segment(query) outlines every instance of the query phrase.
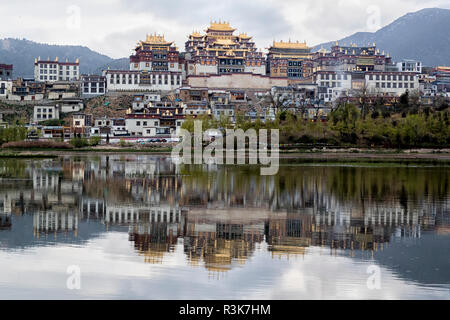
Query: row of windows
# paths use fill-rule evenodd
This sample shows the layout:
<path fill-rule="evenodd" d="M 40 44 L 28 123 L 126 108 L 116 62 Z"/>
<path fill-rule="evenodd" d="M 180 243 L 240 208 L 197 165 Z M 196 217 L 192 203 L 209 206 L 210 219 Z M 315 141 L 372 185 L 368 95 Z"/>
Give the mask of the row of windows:
<path fill-rule="evenodd" d="M 302 66 L 302 62 L 300 61 L 289 61 L 288 64 L 288 66 Z"/>
<path fill-rule="evenodd" d="M 331 82 L 331 87 L 342 87 L 342 83 L 340 82 Z M 320 86 L 325 87 L 330 87 L 330 82 L 322 82 L 324 81 L 320 82 Z"/>
<path fill-rule="evenodd" d="M 42 117 L 41 114 L 37 114 L 37 117 L 35 118 L 40 119 L 51 119 L 53 118 L 52 114 L 47 114 L 49 115 L 45 114 L 42 114 Z"/>
<path fill-rule="evenodd" d="M 346 74 L 322 74 L 324 75 L 319 74 L 318 77 L 319 81 L 320 79 L 327 80 L 346 80 L 348 79 L 348 75 Z"/>
<path fill-rule="evenodd" d="M 38 78 L 42 81 L 51 80 L 58 80 L 58 77 L 56 76 L 48 76 L 44 75 L 43 77 L 42 75 Z M 60 75 L 59 80 L 61 81 L 70 79 L 67 77 L 61 77 Z"/>
<path fill-rule="evenodd" d="M 237 73 L 242 72 L 242 69 L 238 69 L 226 68 L 219 68 L 219 73 Z"/>
<path fill-rule="evenodd" d="M 167 55 L 163 54 L 153 54 L 153 58 L 156 59 L 167 59 Z"/>
<path fill-rule="evenodd" d="M 97 87 L 91 87 L 91 89 L 89 92 L 89 87 L 84 87 L 84 93 L 104 93 L 104 89 L 105 88 L 101 87 L 97 89 Z"/>
<path fill-rule="evenodd" d="M 411 76 L 405 75 L 391 75 L 376 75 L 374 78 L 374 75 L 369 75 L 369 80 L 374 80 L 375 77 L 375 80 L 380 80 L 380 77 L 382 81 L 388 80 L 386 81 L 408 81 L 408 77 L 410 81 L 414 81 L 414 77 L 415 78 L 412 74 Z"/>
<path fill-rule="evenodd" d="M 52 113 L 53 111 L 52 107 L 51 109 L 50 107 L 47 111 L 47 108 L 44 108 L 40 109 L 42 108 L 37 108 L 37 112 L 41 112 L 45 113 L 47 112 Z"/>
<path fill-rule="evenodd" d="M 383 82 L 380 84 L 378 81 L 376 84 L 376 88 L 408 88 L 408 83 L 404 83 L 404 84 L 400 82 L 398 84 L 395 82 L 391 84 L 390 82 L 385 83 Z M 409 88 L 413 88 L 415 87 L 413 82 L 412 81 L 409 85 Z"/>
<path fill-rule="evenodd" d="M 162 67 L 160 66 L 167 67 L 168 65 L 168 63 L 166 62 L 153 62 L 152 66 L 157 66 Z M 150 68 L 150 63 L 148 62 L 146 63 L 145 64 L 145 68 Z M 139 64 L 137 63 L 135 63 L 134 66 L 135 69 L 137 69 L 139 68 Z M 172 62 L 170 65 L 171 68 L 174 68 L 174 64 Z"/>
<path fill-rule="evenodd" d="M 155 84 L 153 85 L 159 84 L 163 84 L 167 85 L 170 80 L 172 86 L 176 84 L 180 86 L 181 82 L 181 76 L 173 75 L 175 76 L 167 75 L 150 75 L 150 77 L 146 79 L 138 77 L 134 75 L 115 75 L 110 77 L 110 84 L 137 84 L 142 83 Z"/>
<path fill-rule="evenodd" d="M 220 65 L 243 65 L 243 60 L 239 59 L 221 59 L 220 61 Z"/>
<path fill-rule="evenodd" d="M 57 65 L 55 64 L 51 65 L 53 64 L 48 65 L 46 64 L 40 64 L 39 67 L 41 69 L 45 69 L 49 68 L 52 69 L 56 69 L 57 67 Z M 73 68 L 71 69 L 75 69 L 74 70 L 78 68 L 78 66 L 71 66 L 68 65 L 64 66 L 60 66 L 61 69 L 64 68 L 67 70 Z"/>
<path fill-rule="evenodd" d="M 57 70 L 45 70 L 41 69 L 40 72 L 41 76 L 43 74 L 57 74 Z M 77 71 L 74 71 L 72 72 L 75 77 L 77 75 Z M 66 75 L 68 76 L 70 75 L 70 71 L 66 71 Z M 63 71 L 61 71 L 63 70 L 59 71 L 59 75 L 63 75 Z"/>
<path fill-rule="evenodd" d="M 302 77 L 302 73 L 298 72 L 288 72 L 288 77 L 291 78 L 300 78 Z"/>
<path fill-rule="evenodd" d="M 142 126 L 144 126 L 144 127 L 148 125 L 148 122 L 146 121 L 142 121 Z M 136 126 L 141 126 L 141 121 L 136 121 Z M 159 121 L 154 121 L 154 126 L 159 126 Z"/>

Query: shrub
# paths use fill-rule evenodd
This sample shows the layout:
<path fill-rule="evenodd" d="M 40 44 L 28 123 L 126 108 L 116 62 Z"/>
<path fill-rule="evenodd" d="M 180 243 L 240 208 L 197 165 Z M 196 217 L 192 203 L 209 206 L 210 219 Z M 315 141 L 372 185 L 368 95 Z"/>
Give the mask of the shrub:
<path fill-rule="evenodd" d="M 9 142 L 25 140 L 27 135 L 27 130 L 25 127 L 21 126 L 10 126 L 12 127 L 4 128 L 0 128 L 0 144 L 5 142 Z"/>
<path fill-rule="evenodd" d="M 0 147 L 4 148 L 8 148 L 29 149 L 36 148 L 57 149 L 71 149 L 74 147 L 70 144 L 65 142 L 60 142 L 49 140 L 36 140 L 34 141 L 18 141 L 5 143 Z"/>
<path fill-rule="evenodd" d="M 70 140 L 70 144 L 74 146 L 76 148 L 81 148 L 89 146 L 89 143 L 87 139 L 85 138 L 78 138 L 78 137 Z"/>
<path fill-rule="evenodd" d="M 92 146 L 97 146 L 101 141 L 102 140 L 101 137 L 97 136 L 94 136 L 89 139 L 89 144 Z"/>

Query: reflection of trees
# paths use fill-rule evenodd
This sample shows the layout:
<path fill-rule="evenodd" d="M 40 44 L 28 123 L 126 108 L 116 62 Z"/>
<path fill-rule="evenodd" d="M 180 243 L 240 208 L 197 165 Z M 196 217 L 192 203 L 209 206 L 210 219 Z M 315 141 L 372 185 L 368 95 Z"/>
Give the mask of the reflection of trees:
<path fill-rule="evenodd" d="M 27 165 L 25 161 L 24 160 L 12 159 L 0 159 L 0 178 L 25 178 L 26 176 L 26 169 Z"/>
<path fill-rule="evenodd" d="M 369 204 L 374 201 L 380 202 L 400 200 L 402 205 L 409 201 L 425 200 L 442 201 L 447 197 L 449 192 L 450 172 L 447 168 L 442 168 L 374 167 L 338 167 L 316 166 L 281 166 L 276 176 L 259 176 L 259 168 L 247 166 L 223 166 L 215 170 L 208 171 L 200 166 L 184 166 L 182 172 L 185 204 L 205 205 L 209 202 L 221 199 L 233 200 L 235 204 L 239 203 L 239 197 L 245 198 L 246 203 L 255 204 L 259 202 L 270 201 L 272 208 L 290 209 L 296 206 L 305 207 L 319 206 L 320 198 L 333 196 L 338 200 Z"/>

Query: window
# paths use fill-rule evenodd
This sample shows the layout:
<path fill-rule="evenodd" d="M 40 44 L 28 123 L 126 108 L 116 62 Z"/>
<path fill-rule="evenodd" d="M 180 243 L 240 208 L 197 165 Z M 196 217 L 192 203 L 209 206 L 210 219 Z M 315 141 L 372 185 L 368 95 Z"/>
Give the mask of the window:
<path fill-rule="evenodd" d="M 136 126 L 140 126 L 140 121 L 137 121 L 136 124 Z"/>

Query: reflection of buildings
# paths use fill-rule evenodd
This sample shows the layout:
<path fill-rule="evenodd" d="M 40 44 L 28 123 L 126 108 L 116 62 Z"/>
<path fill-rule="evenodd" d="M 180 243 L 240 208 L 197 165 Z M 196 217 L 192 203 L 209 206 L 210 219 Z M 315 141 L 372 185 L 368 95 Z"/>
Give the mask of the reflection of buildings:
<path fill-rule="evenodd" d="M 58 159 L 33 161 L 22 166 L 20 160 L 6 166 L 0 159 L 0 230 L 11 229 L 17 217 L 32 218 L 32 223 L 28 223 L 30 238 L 34 234 L 64 233 L 69 237 L 40 237 L 40 241 L 82 241 L 109 230 L 128 231 L 129 239 L 138 253 L 143 255 L 148 263 L 161 263 L 163 258 L 181 246 L 190 264 L 202 266 L 213 272 L 223 272 L 245 262 L 264 242 L 273 256 L 282 257 L 304 254 L 308 247 L 321 246 L 337 249 L 375 251 L 379 248 L 389 246 L 394 238 L 418 238 L 428 231 L 448 233 L 450 229 L 450 206 L 447 187 L 441 187 L 437 197 L 431 191 L 403 192 L 403 180 L 399 178 L 397 189 L 391 189 L 384 176 L 372 184 L 367 194 L 349 193 L 346 184 L 354 183 L 355 177 L 346 178 L 347 171 L 331 177 L 328 168 L 305 170 L 292 177 L 292 171 L 280 169 L 279 176 L 261 177 L 258 170 L 252 173 L 219 166 L 199 166 L 192 168 L 178 166 L 164 157 L 141 155 L 111 155 L 91 157 L 62 157 Z M 441 171 L 434 178 L 427 176 L 428 190 L 441 182 Z M 0 232 L 0 241 L 9 236 L 7 232 Z M 340 185 L 343 176 L 351 182 Z M 380 192 L 370 192 L 374 187 Z M 359 184 L 354 189 L 363 189 Z M 76 237 L 83 233 L 86 237 Z"/>
<path fill-rule="evenodd" d="M 78 215 L 72 212 L 68 212 L 61 208 L 61 211 L 57 212 L 53 211 L 39 211 L 34 214 L 33 219 L 33 231 L 36 236 L 39 237 L 39 233 L 44 233 L 46 234 L 51 233 L 68 232 L 72 232 L 76 235 L 78 227 Z"/>
<path fill-rule="evenodd" d="M 6 230 L 11 229 L 11 224 L 12 226 L 11 219 L 11 215 L 9 214 L 0 213 L 0 230 Z"/>
<path fill-rule="evenodd" d="M 267 222 L 265 227 L 266 231 L 266 240 L 269 245 L 269 250 L 275 255 L 304 254 L 305 248 L 311 244 L 312 228 L 312 217 L 309 215 L 302 215 L 289 213 L 282 218 L 270 220 Z"/>
<path fill-rule="evenodd" d="M 184 250 L 189 260 L 192 265 L 198 265 L 203 263 L 208 270 L 215 272 L 222 272 L 231 269 L 234 263 L 243 264 L 246 259 L 250 257 L 255 249 L 255 244 L 263 242 L 264 236 L 264 223 L 260 216 L 250 214 L 246 217 L 242 217 L 246 212 L 240 211 L 241 215 L 238 219 L 236 215 L 223 215 L 224 210 L 208 210 L 206 211 L 196 211 L 188 212 L 186 218 L 186 225 L 184 237 Z"/>

